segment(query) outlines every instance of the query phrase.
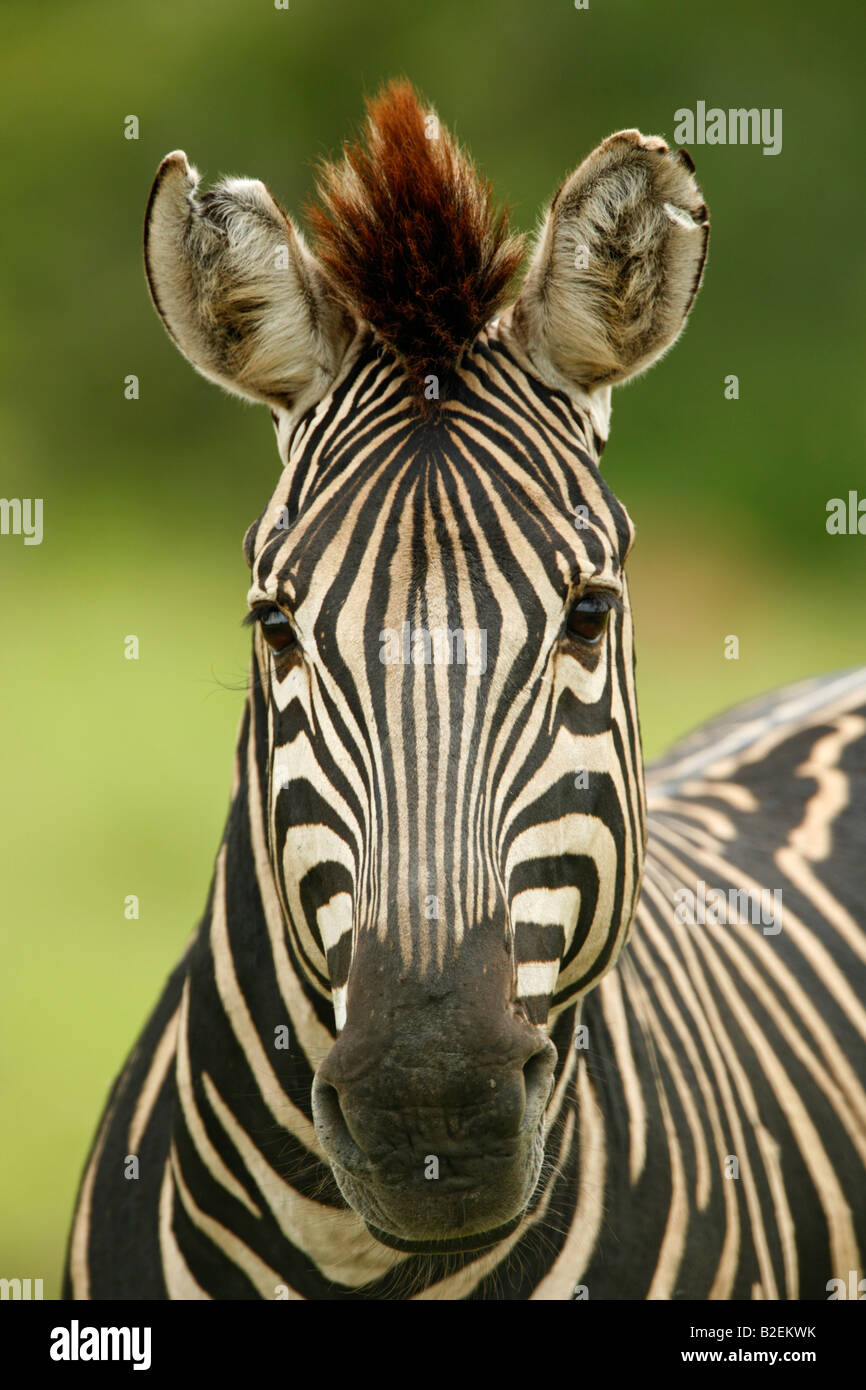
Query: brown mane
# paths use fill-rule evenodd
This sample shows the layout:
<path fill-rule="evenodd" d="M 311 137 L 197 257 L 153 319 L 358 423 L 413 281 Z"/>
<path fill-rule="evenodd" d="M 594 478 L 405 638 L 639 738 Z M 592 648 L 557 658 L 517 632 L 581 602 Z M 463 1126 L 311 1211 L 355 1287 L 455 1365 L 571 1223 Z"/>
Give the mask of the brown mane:
<path fill-rule="evenodd" d="M 507 211 L 494 209 L 490 184 L 479 177 L 471 161 L 442 126 L 434 139 L 426 137 L 425 122 L 433 113 L 424 111 L 412 86 L 406 80 L 389 84 L 376 98 L 367 101 L 367 119 L 363 140 L 344 147 L 341 163 L 324 162 L 316 185 L 319 204 L 307 208 L 318 257 L 340 299 L 357 316 L 369 322 L 402 359 L 420 403 L 425 404 L 425 377 L 436 375 L 440 391 L 460 356 L 493 314 L 506 303 L 508 286 L 523 257 L 523 238 L 509 234 Z"/>

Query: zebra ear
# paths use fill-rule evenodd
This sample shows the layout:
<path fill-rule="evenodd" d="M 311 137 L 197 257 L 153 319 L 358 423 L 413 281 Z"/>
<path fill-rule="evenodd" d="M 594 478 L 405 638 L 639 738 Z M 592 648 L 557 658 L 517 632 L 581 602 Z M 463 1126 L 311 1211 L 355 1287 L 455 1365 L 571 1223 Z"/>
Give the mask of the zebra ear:
<path fill-rule="evenodd" d="M 159 167 L 148 203 L 145 222 L 145 266 L 152 299 L 170 335 L 197 370 L 226 389 L 249 399 L 290 408 L 324 393 L 336 375 L 354 327 L 328 288 L 324 275 L 293 224 L 258 180 L 229 178 L 197 199 L 199 176 L 181 150 L 169 154 Z"/>
<path fill-rule="evenodd" d="M 664 141 L 629 129 L 607 138 L 560 187 L 544 220 L 513 315 L 514 328 L 539 371 L 588 388 L 614 384 L 642 371 L 662 355 L 680 334 L 700 283 L 707 250 L 709 220 L 699 187 L 692 176 L 694 165 L 687 151 L 670 152 Z"/>

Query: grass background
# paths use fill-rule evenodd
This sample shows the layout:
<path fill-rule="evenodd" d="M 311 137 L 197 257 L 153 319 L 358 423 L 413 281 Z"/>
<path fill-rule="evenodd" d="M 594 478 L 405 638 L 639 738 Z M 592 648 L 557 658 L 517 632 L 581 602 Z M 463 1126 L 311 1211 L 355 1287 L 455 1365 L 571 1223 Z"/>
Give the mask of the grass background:
<path fill-rule="evenodd" d="M 6 2 L 0 88 L 8 153 L 2 240 L 2 496 L 45 498 L 45 540 L 38 548 L 0 537 L 3 799 L 0 808 L 0 1276 L 41 1277 L 54 1297 L 79 1173 L 109 1086 L 202 908 L 225 813 L 248 654 L 241 537 L 272 491 L 278 466 L 268 414 L 229 399 L 195 375 L 166 339 L 147 298 L 140 257 L 141 218 L 153 174 L 164 152 L 182 146 L 209 180 L 224 172 L 263 177 L 284 206 L 299 213 L 312 187 L 312 162 L 356 127 L 363 93 L 404 72 L 427 94 L 528 230 L 564 175 L 612 130 L 631 125 L 672 137 L 676 109 L 707 105 L 783 108 L 783 152 L 766 158 L 759 147 L 692 148 L 713 218 L 709 270 L 688 331 L 668 361 L 617 394 L 604 472 L 639 528 L 630 572 L 638 636 L 638 681 L 647 756 L 734 701 L 784 682 L 864 660 L 864 537 L 826 535 L 826 500 L 866 486 L 863 443 L 862 16 L 848 1 L 733 0 L 723 6 L 595 0 L 582 12 L 565 0 L 478 0 L 409 7 L 397 0 L 293 0 L 287 12 L 267 2 L 161 0 L 141 6 Z M 140 400 L 124 401 L 123 377 L 140 376 Z M 124 896 L 140 895 L 140 920 L 124 920 Z M 123 638 L 139 636 L 140 661 L 123 660 Z M 723 660 L 726 634 L 739 635 L 740 660 Z M 739 376 L 740 400 L 723 399 L 724 376 Z M 138 115 L 140 139 L 124 140 L 124 117 Z"/>

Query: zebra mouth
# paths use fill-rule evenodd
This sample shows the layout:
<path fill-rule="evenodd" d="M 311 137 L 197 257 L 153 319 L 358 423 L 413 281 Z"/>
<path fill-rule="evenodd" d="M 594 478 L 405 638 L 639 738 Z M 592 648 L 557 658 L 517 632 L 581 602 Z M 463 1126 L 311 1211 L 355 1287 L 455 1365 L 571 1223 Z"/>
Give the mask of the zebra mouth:
<path fill-rule="evenodd" d="M 417 1240 L 408 1240 L 377 1228 L 368 1221 L 365 1223 L 370 1234 L 379 1242 L 400 1252 L 423 1255 L 445 1255 L 465 1253 L 480 1253 L 489 1249 L 514 1232 L 524 1217 L 522 1212 L 509 1221 L 494 1229 L 462 1237 L 440 1240 L 429 1238 Z"/>

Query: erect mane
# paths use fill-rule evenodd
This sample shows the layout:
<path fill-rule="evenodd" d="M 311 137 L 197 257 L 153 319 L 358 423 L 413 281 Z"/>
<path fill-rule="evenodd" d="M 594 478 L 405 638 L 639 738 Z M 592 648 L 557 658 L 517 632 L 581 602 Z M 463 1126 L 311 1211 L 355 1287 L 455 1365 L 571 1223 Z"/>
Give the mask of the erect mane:
<path fill-rule="evenodd" d="M 367 103 L 367 120 L 362 140 L 345 146 L 340 163 L 325 162 L 319 169 L 318 202 L 307 209 L 319 259 L 337 295 L 355 315 L 369 322 L 403 361 L 419 402 L 424 404 L 424 378 L 435 374 L 442 386 L 464 350 L 507 298 L 508 285 L 523 257 L 523 238 L 509 233 L 507 210 L 493 207 L 490 184 L 478 175 L 471 161 L 420 100 L 408 81 L 393 82 Z"/>

